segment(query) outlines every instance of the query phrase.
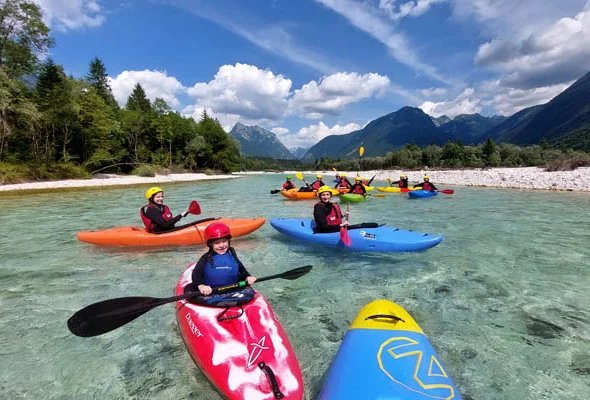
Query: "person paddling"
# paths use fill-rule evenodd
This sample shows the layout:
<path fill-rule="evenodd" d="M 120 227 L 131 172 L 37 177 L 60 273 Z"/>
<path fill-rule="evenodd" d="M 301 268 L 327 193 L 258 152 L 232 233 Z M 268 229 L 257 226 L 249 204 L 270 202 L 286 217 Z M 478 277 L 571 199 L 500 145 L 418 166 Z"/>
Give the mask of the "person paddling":
<path fill-rule="evenodd" d="M 433 192 L 438 190 L 435 185 L 430 182 L 429 177 L 428 175 L 424 175 L 424 180 L 422 183 L 416 184 L 415 183 L 414 188 L 421 188 L 424 190 L 428 191 Z"/>
<path fill-rule="evenodd" d="M 335 186 L 336 189 L 350 189 L 352 186 L 351 182 L 348 180 L 345 173 L 341 173 L 340 176 L 340 180 Z"/>
<path fill-rule="evenodd" d="M 233 247 L 231 247 L 231 234 L 230 229 L 226 224 L 219 222 L 214 222 L 205 229 L 205 237 L 207 241 L 208 251 L 201 256 L 196 265 L 192 273 L 192 289 L 198 290 L 202 295 L 206 296 L 212 293 L 214 288 L 235 284 L 241 281 L 245 281 L 247 285 L 251 285 L 255 283 L 257 279 L 248 272 L 238 257 Z"/>
<path fill-rule="evenodd" d="M 332 189 L 328 186 L 325 185 L 320 187 L 318 191 L 319 202 L 315 204 L 313 214 L 316 225 L 313 232 L 319 233 L 340 232 L 340 227 L 349 225 L 348 221 L 343 221 L 343 216 L 349 216 L 348 211 L 343 215 L 338 204 L 333 203 L 330 201 L 332 196 Z"/>
<path fill-rule="evenodd" d="M 291 180 L 291 176 L 287 176 L 286 179 L 286 180 L 283 184 L 282 189 L 285 190 L 295 189 L 296 187 L 296 186 Z"/>
<path fill-rule="evenodd" d="M 398 181 L 391 181 L 390 184 L 391 186 L 398 185 L 399 188 L 408 188 L 409 184 L 408 183 L 408 179 L 406 175 L 402 173 L 400 176 Z"/>
<path fill-rule="evenodd" d="M 199 221 L 193 223 L 175 227 L 175 225 L 180 219 L 186 217 L 190 210 L 183 211 L 180 215 L 174 216 L 167 205 L 163 204 L 164 198 L 163 188 L 155 187 L 151 187 L 144 193 L 148 203 L 140 208 L 140 216 L 148 232 L 153 233 L 162 233 L 181 229 L 193 225 Z"/>
<path fill-rule="evenodd" d="M 355 181 L 354 185 L 350 188 L 349 193 L 357 194 L 361 195 L 366 196 L 366 189 L 364 185 L 360 176 L 356 176 L 358 177 L 355 177 Z"/>
<path fill-rule="evenodd" d="M 318 191 L 319 188 L 325 185 L 323 181 L 322 182 L 323 176 L 322 174 L 318 174 L 317 176 L 316 174 L 316 181 L 311 184 L 311 186 L 314 191 Z"/>

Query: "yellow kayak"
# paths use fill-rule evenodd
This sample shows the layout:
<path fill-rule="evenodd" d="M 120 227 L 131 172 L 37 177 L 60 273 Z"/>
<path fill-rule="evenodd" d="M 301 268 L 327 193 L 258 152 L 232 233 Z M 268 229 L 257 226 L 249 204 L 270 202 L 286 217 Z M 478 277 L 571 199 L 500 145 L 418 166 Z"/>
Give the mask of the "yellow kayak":
<path fill-rule="evenodd" d="M 394 193 L 406 193 L 409 191 L 415 190 L 414 187 L 402 188 L 393 186 L 389 186 L 387 187 L 376 187 L 377 191 L 381 192 Z"/>

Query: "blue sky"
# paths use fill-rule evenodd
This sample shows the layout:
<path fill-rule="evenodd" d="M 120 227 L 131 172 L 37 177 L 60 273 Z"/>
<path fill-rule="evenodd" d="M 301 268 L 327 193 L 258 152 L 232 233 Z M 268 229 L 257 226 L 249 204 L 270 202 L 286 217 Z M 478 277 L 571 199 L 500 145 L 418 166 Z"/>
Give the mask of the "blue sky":
<path fill-rule="evenodd" d="M 497 114 L 508 116 L 526 107 L 547 102 L 590 70 L 590 0 L 168 0 L 33 0 L 39 4 L 56 43 L 49 55 L 71 75 L 81 77 L 87 74 L 89 62 L 97 56 L 105 63 L 117 101 L 123 106 L 137 81 L 143 86 L 149 98 L 162 97 L 172 108 L 197 119 L 204 108 L 228 130 L 238 121 L 248 125 L 257 125 L 273 131 L 288 148 L 309 147 L 327 135 L 348 133 L 377 118 L 407 105 L 421 108 L 432 116 L 480 113 L 486 116 Z"/>

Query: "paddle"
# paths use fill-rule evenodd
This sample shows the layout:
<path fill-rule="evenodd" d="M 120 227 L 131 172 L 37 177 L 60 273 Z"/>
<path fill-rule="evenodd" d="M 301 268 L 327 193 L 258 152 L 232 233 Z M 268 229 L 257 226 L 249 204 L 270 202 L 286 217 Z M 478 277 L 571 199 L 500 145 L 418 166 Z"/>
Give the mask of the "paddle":
<path fill-rule="evenodd" d="M 376 176 L 375 174 L 368 182 L 366 186 L 370 186 L 370 185 Z"/>
<path fill-rule="evenodd" d="M 362 159 L 362 157 L 364 153 L 364 148 L 362 145 L 359 149 L 359 171 L 357 173 L 357 177 L 360 173 Z"/>
<path fill-rule="evenodd" d="M 297 178 L 303 181 L 304 181 L 308 188 L 310 186 L 306 180 L 305 179 L 302 173 L 301 172 L 297 172 L 296 175 Z"/>
<path fill-rule="evenodd" d="M 351 240 L 346 226 L 341 226 L 340 229 L 340 239 L 347 247 L 351 247 Z M 349 212 L 349 203 L 347 203 L 347 210 L 346 208 L 347 213 Z M 348 215 L 344 218 L 348 221 Z"/>
<path fill-rule="evenodd" d="M 154 308 L 161 305 L 201 295 L 200 292 L 190 292 L 182 295 L 165 298 L 143 297 L 125 297 L 106 300 L 92 304 L 74 313 L 67 321 L 68 328 L 74 335 L 82 337 L 88 337 L 97 336 L 114 330 L 130 322 Z M 290 280 L 296 279 L 306 274 L 312 269 L 311 264 L 274 275 L 258 278 L 256 282 L 260 282 L 278 278 Z M 237 284 L 216 288 L 214 292 L 225 291 L 244 286 L 246 286 L 246 282 L 240 282 Z"/>
<path fill-rule="evenodd" d="M 276 190 L 272 190 L 271 189 L 270 194 L 275 194 L 281 192 L 282 189 L 274 189 Z"/>
<path fill-rule="evenodd" d="M 438 192 L 451 195 L 452 194 L 454 194 L 454 190 L 439 190 Z"/>
<path fill-rule="evenodd" d="M 379 198 L 383 198 L 388 197 L 384 194 L 376 194 L 366 193 L 367 196 L 370 196 Z"/>
<path fill-rule="evenodd" d="M 197 201 L 193 200 L 190 204 L 188 209 L 188 213 L 192 214 L 197 215 L 201 214 L 201 209 L 199 204 Z"/>

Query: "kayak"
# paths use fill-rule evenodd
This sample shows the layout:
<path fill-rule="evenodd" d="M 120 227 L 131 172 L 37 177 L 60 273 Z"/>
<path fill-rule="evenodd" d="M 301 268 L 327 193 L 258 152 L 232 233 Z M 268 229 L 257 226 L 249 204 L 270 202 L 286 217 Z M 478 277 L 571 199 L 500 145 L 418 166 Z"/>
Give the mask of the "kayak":
<path fill-rule="evenodd" d="M 83 231 L 77 233 L 78 240 L 91 244 L 107 246 L 155 246 L 200 244 L 205 243 L 204 229 L 212 222 L 221 222 L 227 224 L 230 228 L 232 237 L 239 237 L 250 233 L 261 227 L 265 222 L 266 218 L 221 218 L 219 219 L 207 219 L 200 223 L 175 231 L 156 234 L 147 232 L 145 228 L 134 226 L 123 226 L 103 230 Z"/>
<path fill-rule="evenodd" d="M 196 304 L 183 300 L 176 302 L 176 315 L 181 334 L 187 349 L 194 361 L 217 389 L 230 400 L 237 399 L 269 400 L 278 398 L 298 400 L 303 399 L 303 380 L 300 366 L 289 340 L 268 303 L 260 293 L 254 291 L 255 295 L 251 301 L 245 304 L 228 308 L 210 307 Z M 191 263 L 181 276 L 175 290 L 176 295 L 184 295 L 184 287 L 193 281 L 191 275 L 196 263 Z"/>
<path fill-rule="evenodd" d="M 377 191 L 381 192 L 392 193 L 406 193 L 415 189 L 413 187 L 403 188 L 391 186 L 387 186 L 389 187 L 376 187 Z"/>
<path fill-rule="evenodd" d="M 288 190 L 282 190 L 281 193 L 284 197 L 291 199 L 317 199 L 318 197 L 316 191 L 300 191 L 297 189 L 292 189 Z M 349 190 L 341 191 L 337 189 L 331 189 L 333 195 L 338 195 L 342 192 L 346 193 Z"/>
<path fill-rule="evenodd" d="M 345 193 L 340 196 L 340 202 L 343 203 L 347 202 L 356 203 L 364 202 L 368 197 L 369 196 L 364 196 L 360 194 L 349 193 Z"/>
<path fill-rule="evenodd" d="M 349 229 L 348 233 L 351 240 L 351 247 L 347 246 L 340 240 L 340 232 L 315 234 L 312 229 L 316 222 L 310 219 L 290 218 L 273 218 L 270 222 L 272 227 L 283 234 L 297 239 L 322 245 L 354 251 L 377 252 L 400 252 L 423 251 L 437 245 L 443 240 L 442 236 L 405 230 L 384 225 L 374 228 Z"/>
<path fill-rule="evenodd" d="M 462 399 L 460 394 L 425 334 L 408 312 L 397 304 L 388 300 L 376 300 L 363 307 L 350 326 L 342 341 L 336 356 L 330 368 L 319 397 L 320 400 L 395 399 L 413 400 L 424 399 Z"/>
<path fill-rule="evenodd" d="M 410 198 L 427 198 L 432 197 L 437 195 L 439 193 L 436 191 L 418 190 L 414 190 L 407 193 Z"/>

